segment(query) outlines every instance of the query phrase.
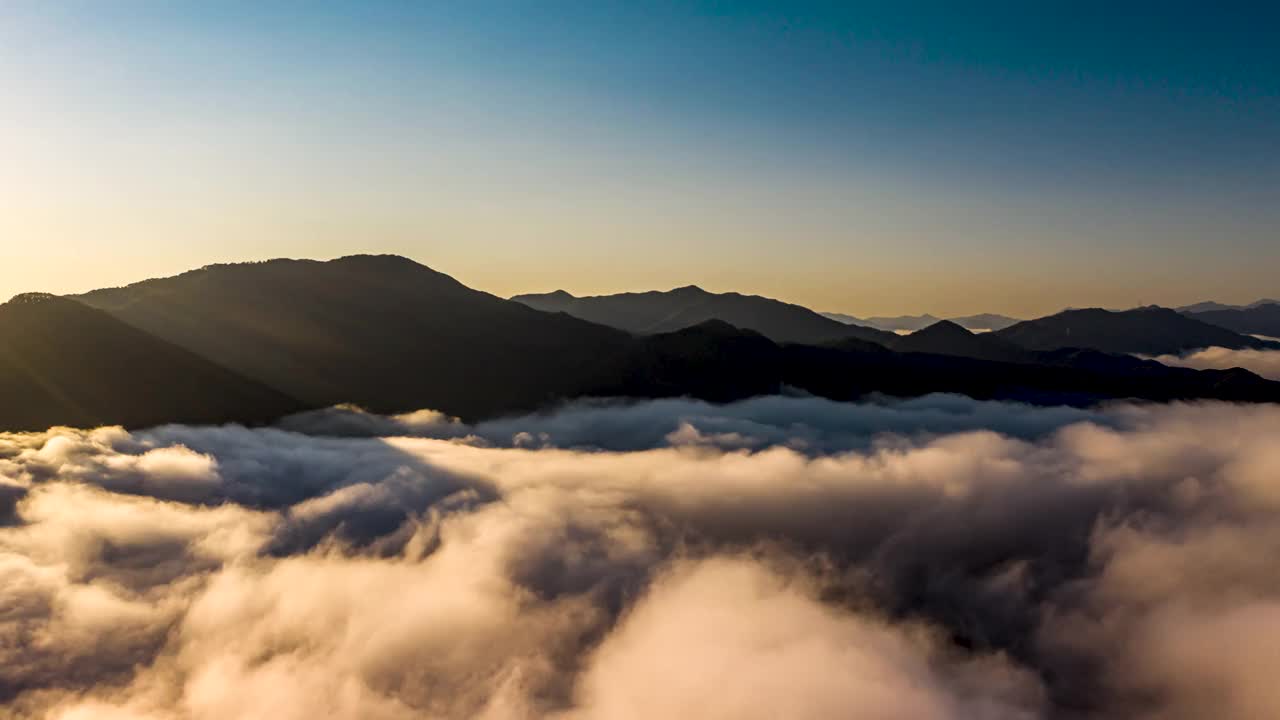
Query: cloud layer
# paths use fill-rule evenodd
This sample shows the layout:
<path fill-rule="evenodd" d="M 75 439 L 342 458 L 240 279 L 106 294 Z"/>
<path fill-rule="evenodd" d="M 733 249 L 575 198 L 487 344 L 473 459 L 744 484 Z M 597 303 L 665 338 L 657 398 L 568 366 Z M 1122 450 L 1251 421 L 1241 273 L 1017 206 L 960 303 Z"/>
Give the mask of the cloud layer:
<path fill-rule="evenodd" d="M 469 427 L 430 412 L 385 419 L 347 408 L 289 420 L 286 429 L 164 427 L 134 434 L 111 428 L 0 436 L 0 716 L 18 718 L 552 718 L 560 719 L 837 717 L 1008 720 L 1067 718 L 1251 718 L 1280 716 L 1272 675 L 1280 645 L 1280 477 L 1280 407 L 1219 404 L 1119 405 L 1096 411 L 1044 409 L 935 396 L 902 404 L 842 405 L 806 398 L 769 398 L 723 407 L 681 401 L 568 407 L 561 412 Z"/>
<path fill-rule="evenodd" d="M 1166 365 L 1199 369 L 1219 369 L 1242 368 L 1249 370 L 1264 378 L 1280 381 L 1280 350 L 1261 350 L 1249 349 L 1235 350 L 1219 347 L 1211 347 L 1181 355 L 1163 355 L 1152 358 Z"/>

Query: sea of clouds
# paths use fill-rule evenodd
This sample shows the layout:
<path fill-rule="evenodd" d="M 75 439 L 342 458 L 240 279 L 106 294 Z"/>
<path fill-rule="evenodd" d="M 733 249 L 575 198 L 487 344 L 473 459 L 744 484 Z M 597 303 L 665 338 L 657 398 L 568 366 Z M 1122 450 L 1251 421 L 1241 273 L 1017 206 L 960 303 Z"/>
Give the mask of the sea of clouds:
<path fill-rule="evenodd" d="M 871 720 L 1248 719 L 1280 717 L 1280 570 L 1280 406 L 1222 404 L 1114 405 L 1093 410 L 1043 408 L 935 396 L 904 402 L 844 404 L 779 396 L 719 407 L 690 401 L 579 404 L 551 413 L 468 426 L 432 411 L 387 418 L 344 407 L 291 418 L 275 428 L 169 426 L 131 433 L 117 428 L 0 435 L 0 717 L 85 719 L 370 718 L 740 719 L 857 717 Z"/>

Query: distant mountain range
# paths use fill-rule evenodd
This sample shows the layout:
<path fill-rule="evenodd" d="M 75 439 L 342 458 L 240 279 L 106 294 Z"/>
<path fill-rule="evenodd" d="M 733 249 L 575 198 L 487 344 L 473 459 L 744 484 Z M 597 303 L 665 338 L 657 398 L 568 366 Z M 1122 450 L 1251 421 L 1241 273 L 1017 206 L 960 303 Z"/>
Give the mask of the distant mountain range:
<path fill-rule="evenodd" d="M 1212 301 L 1202 302 L 1190 305 L 1174 308 L 1177 312 L 1190 313 L 1199 313 L 1211 311 L 1230 310 L 1240 310 L 1256 308 L 1265 305 L 1275 305 L 1280 304 L 1280 300 L 1265 298 L 1256 301 L 1247 305 L 1234 305 L 1224 304 Z"/>
<path fill-rule="evenodd" d="M 844 323 L 874 328 L 896 333 L 915 332 L 939 322 L 941 318 L 929 314 L 862 318 L 840 313 L 826 312 L 824 316 Z M 949 320 L 969 330 L 978 331 L 990 331 L 1002 329 L 1017 323 L 1019 319 L 996 314 L 986 313 L 976 315 L 953 317 Z"/>
<path fill-rule="evenodd" d="M 1280 338 L 1280 303 L 1273 301 L 1261 301 L 1245 308 L 1223 309 L 1186 313 L 1190 317 L 1240 333 Z"/>
<path fill-rule="evenodd" d="M 514 296 L 513 300 L 547 312 L 563 312 L 582 319 L 639 334 L 669 332 L 713 319 L 758 332 L 780 343 L 822 344 L 851 336 L 903 352 L 927 352 L 993 359 L 1017 359 L 1019 352 L 1077 348 L 1112 353 L 1175 354 L 1212 345 L 1233 349 L 1269 347 L 1268 343 L 1249 335 L 1268 334 L 1265 330 L 1238 331 L 1202 320 L 1199 316 L 1153 306 L 1131 310 L 1073 309 L 1035 320 L 1019 321 L 1005 316 L 984 314 L 943 321 L 931 315 L 860 319 L 845 315 L 816 313 L 804 307 L 763 297 L 728 293 L 710 293 L 693 285 L 673 290 L 577 297 L 561 289 L 552 293 Z M 1231 311 L 1251 320 L 1269 312 L 1273 305 L 1259 305 L 1250 310 Z M 971 329 L 991 331 L 991 338 L 984 344 L 973 339 Z M 1262 322 L 1241 322 L 1246 327 L 1271 327 Z M 878 328 L 853 323 L 879 323 Z"/>
<path fill-rule="evenodd" d="M 908 335 L 843 324 L 799 306 L 759 297 L 686 288 L 580 299 L 561 292 L 504 301 L 409 260 L 393 256 L 355 256 L 327 262 L 290 260 L 211 266 L 172 277 L 67 298 L 22 295 L 0 308 L 0 430 L 40 429 L 55 424 L 262 423 L 299 410 L 349 402 L 383 413 L 430 407 L 471 420 L 537 409 L 575 398 L 607 396 L 644 398 L 682 396 L 723 402 L 767 393 L 806 392 L 842 401 L 877 393 L 906 396 L 939 391 L 1040 403 L 1086 404 L 1108 398 L 1217 398 L 1242 401 L 1280 401 L 1280 385 L 1243 370 L 1190 370 L 1134 358 L 1124 353 L 1163 354 L 1201 346 L 1272 347 L 1264 341 L 1166 309 L 1070 311 L 977 335 L 954 321 L 939 321 Z"/>
<path fill-rule="evenodd" d="M 804 307 L 764 297 L 734 293 L 712 293 L 695 286 L 687 286 L 668 291 L 657 291 L 584 297 L 576 297 L 563 290 L 542 294 L 514 295 L 513 301 L 547 312 L 563 312 L 582 319 L 640 334 L 654 334 L 674 331 L 712 320 L 720 320 L 739 328 L 753 330 L 779 343 L 819 343 L 851 337 L 880 342 L 892 342 L 893 332 L 847 324 L 831 319 Z"/>
<path fill-rule="evenodd" d="M 1025 321 L 993 333 L 995 337 L 1030 350 L 1050 350 L 1067 347 L 1085 348 L 1109 353 L 1174 354 L 1211 346 L 1233 349 L 1270 347 L 1269 343 L 1183 314 L 1174 310 L 1152 306 L 1124 311 L 1093 309 L 1070 310 L 1040 319 Z"/>

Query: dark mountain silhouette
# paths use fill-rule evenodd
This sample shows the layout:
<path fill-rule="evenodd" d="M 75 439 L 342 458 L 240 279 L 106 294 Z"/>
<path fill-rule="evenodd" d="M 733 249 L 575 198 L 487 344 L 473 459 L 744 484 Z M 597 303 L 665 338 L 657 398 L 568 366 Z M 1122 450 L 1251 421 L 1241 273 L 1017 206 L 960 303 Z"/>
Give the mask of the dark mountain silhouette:
<path fill-rule="evenodd" d="M 1192 318 L 1239 333 L 1263 335 L 1280 338 L 1280 303 L 1265 303 L 1239 309 L 1228 309 L 1189 313 Z"/>
<path fill-rule="evenodd" d="M 975 334 L 953 321 L 943 320 L 908 335 L 898 337 L 891 347 L 898 352 L 909 352 L 956 356 L 1006 362 L 1030 362 L 1035 360 L 1029 352 L 989 333 Z"/>
<path fill-rule="evenodd" d="M 1154 306 L 1123 311 L 1092 309 L 1069 310 L 1040 319 L 1025 321 L 993 333 L 993 336 L 1030 350 L 1052 350 L 1062 348 L 1092 349 L 1110 353 L 1175 354 L 1204 347 L 1217 346 L 1234 349 L 1264 347 L 1265 342 L 1181 314 L 1173 310 Z"/>
<path fill-rule="evenodd" d="M 1169 367 L 1153 361 L 1080 349 L 1034 352 L 1005 347 L 1017 361 L 996 360 L 935 353 L 895 351 L 859 338 L 847 338 L 822 345 L 778 344 L 753 331 L 737 329 L 719 320 L 678 331 L 639 338 L 637 353 L 617 384 L 600 388 L 599 394 L 644 397 L 688 395 L 714 401 L 725 401 L 782 391 L 802 391 L 837 400 L 859 400 L 874 394 L 914 396 L 931 392 L 962 393 L 976 398 L 1009 400 L 1032 403 L 1086 405 L 1110 398 L 1138 398 L 1156 400 L 1211 398 L 1238 401 L 1280 401 L 1280 385 L 1243 370 L 1205 371 Z M 954 338 L 956 328 L 943 326 L 925 337 Z M 987 343 L 991 338 L 969 333 L 969 337 Z M 983 344 L 979 351 L 991 352 L 991 345 Z"/>
<path fill-rule="evenodd" d="M 777 393 L 781 390 L 780 347 L 760 333 L 737 328 L 721 320 L 710 320 L 688 328 L 646 337 L 638 340 L 636 350 L 615 383 L 600 387 L 597 394 L 638 397 L 661 397 L 691 395 L 714 402 L 724 402 L 757 395 Z M 889 352 L 880 346 L 853 338 L 848 341 L 868 344 L 880 351 Z"/>
<path fill-rule="evenodd" d="M 721 320 L 739 328 L 754 330 L 777 342 L 820 343 L 846 337 L 856 337 L 875 342 L 891 342 L 893 333 L 832 320 L 804 307 L 758 296 L 729 293 L 711 293 L 694 285 L 663 292 L 657 291 L 586 297 L 576 297 L 562 290 L 544 294 L 517 295 L 512 300 L 543 311 L 564 312 L 582 319 L 639 334 L 658 334 L 694 326 L 709 320 Z"/>
<path fill-rule="evenodd" d="M 615 377 L 632 348 L 632 339 L 625 333 L 565 315 L 545 313 L 466 287 L 452 278 L 404 258 L 392 256 L 354 256 L 332 261 L 276 260 L 263 263 L 212 266 L 170 278 L 85 294 L 80 299 L 129 323 L 319 407 L 348 401 L 382 412 L 428 407 L 469 418 L 538 407 L 561 397 L 579 396 Z"/>
<path fill-rule="evenodd" d="M 1135 398 L 1159 401 L 1206 398 L 1245 402 L 1280 402 L 1280 383 L 1269 381 L 1245 370 L 1201 371 L 1165 366 L 1157 362 L 1087 350 L 1070 349 L 1036 354 L 1036 362 L 1004 362 L 925 353 L 873 352 L 838 347 L 790 345 L 782 347 L 782 384 L 835 400 L 857 400 L 871 394 L 910 396 L 933 392 L 961 393 L 975 398 L 1008 400 L 1036 404 L 1061 404 L 1085 406 L 1111 398 Z"/>
<path fill-rule="evenodd" d="M 0 306 L 0 430 L 42 430 L 55 425 L 90 427 L 119 424 L 132 428 L 169 422 L 199 423 L 266 422 L 304 407 L 299 402 L 260 383 L 248 379 L 181 348 L 128 325 L 103 312 L 71 300 L 42 294 L 27 294 Z"/>

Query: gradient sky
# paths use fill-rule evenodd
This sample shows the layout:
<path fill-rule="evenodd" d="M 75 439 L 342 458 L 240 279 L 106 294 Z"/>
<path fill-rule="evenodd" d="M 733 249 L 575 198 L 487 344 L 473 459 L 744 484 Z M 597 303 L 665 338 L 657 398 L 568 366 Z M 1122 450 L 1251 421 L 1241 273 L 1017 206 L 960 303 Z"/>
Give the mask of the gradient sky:
<path fill-rule="evenodd" d="M 1260 3 L 1061 3 L 617 2 L 143 2 L 30 0 L 0 3 L 0 297 L 31 290 L 70 292 L 164 275 L 213 262 L 383 252 L 401 253 L 498 295 L 565 288 L 578 295 L 698 284 L 780 297 L 821 309 L 863 314 L 1003 312 L 1026 316 L 1086 305 L 1180 304 L 1205 299 L 1242 302 L 1280 294 L 1280 12 Z"/>

